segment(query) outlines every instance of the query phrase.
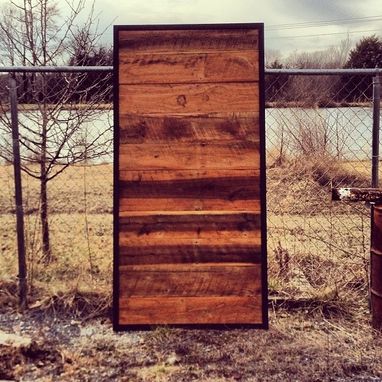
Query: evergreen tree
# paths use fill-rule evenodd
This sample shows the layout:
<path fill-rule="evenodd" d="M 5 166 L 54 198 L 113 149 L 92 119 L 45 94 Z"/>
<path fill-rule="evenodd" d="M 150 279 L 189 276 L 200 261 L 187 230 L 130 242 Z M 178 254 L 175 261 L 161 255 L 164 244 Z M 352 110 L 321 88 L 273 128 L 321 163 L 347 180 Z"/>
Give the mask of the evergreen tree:
<path fill-rule="evenodd" d="M 345 68 L 378 68 L 382 67 L 382 40 L 374 34 L 373 36 L 367 37 L 362 38 L 357 44 L 355 48 L 351 50 L 349 58 L 346 64 L 345 63 Z"/>
<path fill-rule="evenodd" d="M 382 39 L 374 35 L 362 38 L 350 52 L 349 58 L 344 67 L 345 68 L 382 68 Z M 354 75 L 352 76 L 346 75 L 342 77 L 343 89 L 341 92 L 341 98 L 347 101 L 361 101 L 370 100 L 372 97 L 372 76 L 360 76 Z"/>

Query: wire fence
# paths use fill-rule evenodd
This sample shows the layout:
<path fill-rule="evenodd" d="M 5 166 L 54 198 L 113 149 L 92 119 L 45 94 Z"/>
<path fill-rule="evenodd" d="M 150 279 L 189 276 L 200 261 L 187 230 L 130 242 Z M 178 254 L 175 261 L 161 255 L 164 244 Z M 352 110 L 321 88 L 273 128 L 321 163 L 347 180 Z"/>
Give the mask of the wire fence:
<path fill-rule="evenodd" d="M 326 306 L 334 301 L 354 304 L 367 301 L 369 263 L 370 217 L 369 206 L 362 204 L 332 203 L 330 193 L 331 186 L 366 187 L 372 184 L 373 136 L 375 142 L 375 110 L 381 101 L 373 99 L 373 86 L 377 86 L 378 70 L 267 70 L 265 83 L 266 103 L 267 198 L 269 275 L 270 293 L 284 300 L 304 300 L 325 302 Z M 0 225 L 0 276 L 7 277 L 17 274 L 14 188 L 13 181 L 11 128 L 8 79 L 12 72 L 17 82 L 20 140 L 26 235 L 25 235 L 29 281 L 32 286 L 66 286 L 71 283 L 89 288 L 110 288 L 112 255 L 112 147 L 112 68 L 72 68 L 37 68 L 32 71 L 21 68 L 2 68 L 0 79 Z M 48 266 L 43 259 L 56 259 Z"/>
<path fill-rule="evenodd" d="M 288 298 L 309 298 L 330 303 L 340 300 L 346 306 L 367 300 L 369 274 L 370 208 L 363 204 L 336 204 L 331 202 L 330 191 L 331 187 L 369 187 L 377 184 L 378 172 L 372 177 L 373 140 L 378 139 L 376 135 L 377 121 L 373 117 L 376 107 L 380 108 L 380 100 L 373 98 L 373 87 L 380 86 L 370 73 L 347 71 L 284 71 L 270 72 L 267 77 L 266 92 L 267 179 L 268 189 L 267 193 L 270 278 L 274 292 Z M 374 168 L 379 163 L 374 160 Z"/>

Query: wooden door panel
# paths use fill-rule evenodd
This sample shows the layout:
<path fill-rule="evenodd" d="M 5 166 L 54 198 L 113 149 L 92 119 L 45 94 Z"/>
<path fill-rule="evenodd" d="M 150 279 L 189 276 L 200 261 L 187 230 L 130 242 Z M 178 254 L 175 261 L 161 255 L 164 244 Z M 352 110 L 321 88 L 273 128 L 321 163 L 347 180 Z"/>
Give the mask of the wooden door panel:
<path fill-rule="evenodd" d="M 115 243 L 114 266 L 114 326 L 116 330 L 147 325 L 165 324 L 254 325 L 267 328 L 267 312 L 265 199 L 263 27 L 258 24 L 236 25 L 125 27 L 115 27 L 115 75 L 115 168 L 114 239 Z"/>

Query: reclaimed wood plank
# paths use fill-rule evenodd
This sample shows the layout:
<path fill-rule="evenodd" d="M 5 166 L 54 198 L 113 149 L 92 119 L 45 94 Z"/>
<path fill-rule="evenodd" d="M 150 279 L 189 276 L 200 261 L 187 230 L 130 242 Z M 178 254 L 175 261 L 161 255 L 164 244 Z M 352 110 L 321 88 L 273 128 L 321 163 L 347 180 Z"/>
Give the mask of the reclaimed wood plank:
<path fill-rule="evenodd" d="M 178 248 L 184 245 L 201 245 L 209 243 L 211 245 L 251 245 L 256 244 L 261 236 L 261 221 L 260 214 L 254 213 L 230 213 L 219 212 L 219 214 L 200 211 L 173 211 L 171 215 L 167 212 L 162 214 L 154 211 L 145 211 L 138 214 L 131 212 L 125 213 L 119 219 L 119 246 L 173 245 Z"/>
<path fill-rule="evenodd" d="M 259 238 L 254 238 L 257 240 L 249 240 L 244 244 L 231 244 L 233 243 L 224 244 L 220 241 L 216 244 L 212 244 L 210 240 L 181 240 L 176 243 L 173 241 L 169 244 L 162 240 L 157 240 L 150 243 L 144 242 L 137 245 L 128 244 L 120 247 L 119 260 L 119 265 L 148 264 L 161 264 L 170 263 L 174 264 L 205 263 L 260 263 L 261 259 L 261 247 Z"/>
<path fill-rule="evenodd" d="M 259 170 L 242 170 L 233 172 L 225 170 L 191 171 L 165 171 L 161 170 L 151 171 L 129 171 L 121 170 L 119 174 L 120 178 L 119 186 L 120 192 L 120 210 L 126 211 L 183 210 L 216 210 L 221 208 L 231 210 L 259 210 L 260 201 Z"/>
<path fill-rule="evenodd" d="M 224 296 L 228 295 L 247 296 L 258 294 L 261 290 L 261 266 L 257 264 L 238 263 L 240 264 L 166 264 L 144 265 L 128 265 L 119 267 L 120 275 L 120 297 L 141 296 L 187 296 L 191 297 L 202 296 Z"/>
<path fill-rule="evenodd" d="M 154 170 L 158 169 L 167 170 L 178 170 L 182 169 L 187 170 L 210 169 L 258 169 L 260 166 L 260 161 L 259 142 L 232 142 L 206 141 L 199 144 L 190 144 L 186 143 L 180 144 L 121 144 L 119 150 L 119 158 L 120 168 L 124 170 Z"/>
<path fill-rule="evenodd" d="M 119 227 L 122 232 L 136 232 L 142 235 L 148 235 L 152 233 L 164 231 L 180 232 L 185 231 L 195 231 L 200 233 L 202 231 L 238 231 L 242 232 L 256 230 L 260 228 L 261 221 L 259 213 L 250 212 L 234 213 L 229 213 L 225 211 L 212 212 L 196 211 L 175 211 L 170 213 L 166 212 L 147 211 L 147 212 L 128 213 L 124 216 L 119 216 Z"/>
<path fill-rule="evenodd" d="M 119 209 L 121 212 L 138 211 L 143 211 L 164 209 L 168 211 L 177 211 L 181 210 L 198 211 L 207 211 L 219 209 L 235 210 L 235 211 L 240 212 L 247 211 L 248 209 L 256 211 L 260 210 L 261 203 L 259 199 L 238 199 L 230 201 L 219 199 L 205 199 L 201 198 L 197 199 L 183 198 L 176 198 L 176 200 L 169 198 L 144 198 L 142 195 L 142 198 L 124 198 L 119 201 Z"/>
<path fill-rule="evenodd" d="M 119 244 L 121 248 L 128 247 L 147 247 L 154 246 L 158 247 L 171 245 L 178 250 L 185 246 L 204 246 L 209 245 L 219 247 L 227 246 L 231 248 L 245 246 L 251 246 L 255 248 L 260 245 L 261 239 L 261 230 L 246 231 L 212 230 L 207 231 L 197 230 L 190 230 L 188 231 L 155 231 L 147 234 L 143 234 L 139 231 L 121 231 L 119 234 Z"/>
<path fill-rule="evenodd" d="M 261 236 L 261 232 L 258 228 L 250 231 L 211 230 L 193 230 L 176 231 L 151 231 L 147 233 L 142 233 L 142 231 L 121 231 L 119 234 L 119 244 L 121 248 L 127 246 L 144 246 L 157 245 L 158 247 L 162 245 L 172 245 L 178 250 L 187 245 L 201 245 L 203 240 L 209 242 L 210 245 L 221 246 L 230 244 L 239 246 L 242 245 L 250 245 L 257 242 Z"/>
<path fill-rule="evenodd" d="M 255 29 L 211 29 L 198 30 L 194 29 L 174 30 L 163 30 L 119 31 L 118 39 L 120 51 L 126 49 L 132 51 L 153 53 L 158 52 L 190 51 L 201 52 L 235 50 L 256 50 L 259 48 L 258 39 L 258 31 Z"/>
<path fill-rule="evenodd" d="M 259 141 L 259 113 L 234 114 L 228 113 L 224 115 L 209 115 L 201 117 L 185 116 L 142 116 L 122 113 L 119 120 L 120 128 L 120 144 L 137 143 L 166 143 L 216 141 Z"/>
<path fill-rule="evenodd" d="M 205 53 L 140 53 L 132 51 L 128 49 L 121 49 L 119 55 L 119 84 L 168 83 L 189 83 L 218 82 L 250 82 L 259 80 L 258 50 L 245 50 L 233 52 Z"/>
<path fill-rule="evenodd" d="M 145 171 L 129 170 L 119 169 L 119 179 L 121 186 L 132 187 L 130 191 L 132 196 L 136 192 L 142 192 L 142 189 L 133 191 L 133 187 L 140 185 L 156 188 L 156 181 L 162 187 L 165 194 L 170 193 L 172 197 L 178 192 L 185 192 L 186 197 L 190 191 L 189 188 L 195 185 L 199 187 L 199 183 L 202 182 L 203 192 L 209 193 L 213 192 L 210 197 L 220 193 L 235 192 L 230 190 L 235 189 L 235 185 L 229 183 L 236 183 L 240 184 L 243 179 L 243 184 L 247 184 L 248 181 L 251 182 L 259 183 L 260 169 L 238 170 L 234 171 L 228 170 L 177 170 L 173 171 L 165 170 L 153 170 Z M 176 181 L 182 182 L 178 185 L 183 189 L 171 193 L 171 187 L 176 187 Z M 247 186 L 254 187 L 257 191 L 261 185 L 252 183 Z M 145 190 L 149 196 L 158 192 L 151 190 Z M 232 195 L 227 199 L 233 199 L 236 195 Z M 170 182 L 170 186 L 166 185 Z"/>
<path fill-rule="evenodd" d="M 156 84 L 144 85 L 140 84 L 132 85 L 120 85 L 119 92 L 120 109 L 122 113 L 127 113 L 143 115 L 160 115 L 165 116 L 171 113 L 175 113 L 183 115 L 190 115 L 220 112 L 227 112 L 231 113 L 242 112 L 259 112 L 259 90 L 258 83 L 209 83 L 207 84 Z"/>
<path fill-rule="evenodd" d="M 253 296 L 187 297 L 123 297 L 119 299 L 119 325 L 156 324 L 244 324 L 261 324 L 263 319 L 262 314 L 262 301 L 260 293 Z"/>

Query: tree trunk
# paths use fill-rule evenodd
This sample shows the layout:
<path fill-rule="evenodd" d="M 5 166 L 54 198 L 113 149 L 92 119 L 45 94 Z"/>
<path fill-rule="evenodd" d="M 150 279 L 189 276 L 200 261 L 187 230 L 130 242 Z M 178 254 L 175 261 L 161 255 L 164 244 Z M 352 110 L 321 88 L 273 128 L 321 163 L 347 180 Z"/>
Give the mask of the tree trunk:
<path fill-rule="evenodd" d="M 40 199 L 41 205 L 40 214 L 42 233 L 42 248 L 43 256 L 42 258 L 45 263 L 49 263 L 53 260 L 52 257 L 50 245 L 49 229 L 48 214 L 48 208 L 47 187 L 47 183 L 45 169 L 44 167 L 44 173 L 41 174 L 40 187 Z"/>
<path fill-rule="evenodd" d="M 46 166 L 47 142 L 47 126 L 48 122 L 47 113 L 47 106 L 45 100 L 40 110 L 42 115 L 41 147 L 40 170 L 40 198 L 41 206 L 40 213 L 42 233 L 42 248 L 43 256 L 42 258 L 45 263 L 49 263 L 53 260 L 52 257 L 50 245 L 49 231 L 48 212 L 48 201 L 47 188 L 48 176 Z M 46 95 L 46 84 L 45 77 L 43 77 L 43 94 Z"/>

